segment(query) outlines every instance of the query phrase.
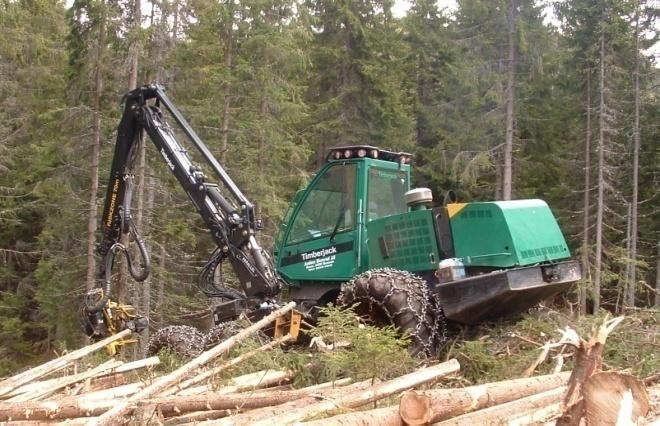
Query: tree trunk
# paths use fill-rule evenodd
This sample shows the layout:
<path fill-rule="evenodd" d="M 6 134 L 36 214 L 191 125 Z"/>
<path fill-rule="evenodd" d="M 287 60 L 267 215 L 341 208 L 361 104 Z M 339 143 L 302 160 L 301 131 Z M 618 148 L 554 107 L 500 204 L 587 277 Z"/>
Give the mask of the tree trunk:
<path fill-rule="evenodd" d="M 640 417 L 644 417 L 648 413 L 650 406 L 649 396 L 642 381 L 633 376 L 612 371 L 596 373 L 586 381 L 583 392 L 586 425 L 635 425 Z"/>
<path fill-rule="evenodd" d="M 160 363 L 159 357 L 152 357 L 150 358 L 144 359 L 137 361 L 123 364 L 111 370 L 106 371 L 103 376 L 119 374 L 141 368 L 154 366 Z M 15 389 L 7 394 L 6 395 L 7 397 L 11 397 L 26 393 L 32 392 L 49 387 L 62 378 L 56 378 L 54 379 L 50 379 L 38 382 L 33 382 Z M 68 375 L 69 379 L 77 375 Z M 78 373 L 78 376 L 80 376 L 85 373 Z M 118 381 L 116 376 L 114 382 Z"/>
<path fill-rule="evenodd" d="M 598 372 L 602 364 L 602 355 L 607 338 L 614 328 L 622 321 L 624 317 L 618 317 L 610 320 L 605 320 L 603 324 L 596 330 L 588 342 L 581 339 L 577 343 L 577 351 L 575 356 L 574 367 L 568 382 L 566 395 L 563 400 L 564 412 L 561 418 L 557 420 L 557 425 L 578 425 L 580 421 L 584 416 L 584 409 L 583 388 L 587 380 L 596 372 Z"/>
<path fill-rule="evenodd" d="M 233 56 L 232 58 L 233 40 L 234 6 L 233 0 L 228 1 L 229 22 L 227 22 L 224 43 L 225 49 L 223 58 L 228 80 L 224 82 L 224 95 L 222 121 L 222 135 L 221 144 L 222 150 L 220 154 L 220 160 L 223 164 L 226 159 L 226 153 L 228 149 L 230 114 L 231 84 L 229 80 L 231 75 Z"/>
<path fill-rule="evenodd" d="M 165 420 L 164 425 L 169 426 L 183 424 L 194 424 L 208 420 L 214 420 L 226 417 L 232 414 L 233 410 L 205 410 L 203 411 L 198 411 L 190 413 L 180 416 L 170 418 Z"/>
<path fill-rule="evenodd" d="M 655 306 L 660 306 L 660 240 L 657 244 L 656 270 L 655 293 L 654 302 Z"/>
<path fill-rule="evenodd" d="M 162 396 L 166 396 L 175 394 L 184 389 L 217 375 L 221 372 L 246 360 L 261 352 L 269 350 L 285 342 L 293 340 L 292 336 L 287 334 L 281 338 L 272 341 L 254 350 L 233 358 L 227 362 L 197 375 L 170 388 L 158 395 Z"/>
<path fill-rule="evenodd" d="M 6 379 L 0 383 L 0 396 L 6 395 L 16 388 L 46 375 L 60 370 L 71 364 L 74 361 L 94 352 L 110 343 L 128 336 L 132 333 L 128 329 L 120 332 L 100 341 L 82 348 L 63 356 Z"/>
<path fill-rule="evenodd" d="M 139 40 L 141 25 L 141 0 L 133 0 L 133 14 L 132 39 L 129 48 L 129 70 L 128 89 L 132 90 L 137 87 L 138 67 L 139 54 L 140 50 L 140 44 Z"/>
<path fill-rule="evenodd" d="M 516 57 L 515 34 L 516 28 L 515 24 L 516 14 L 516 7 L 515 0 L 509 0 L 508 9 L 508 22 L 509 26 L 508 43 L 508 63 L 506 97 L 506 134 L 504 150 L 504 160 L 503 181 L 502 200 L 510 200 L 512 197 L 512 174 L 513 152 L 514 126 L 515 98 L 516 72 Z"/>
<path fill-rule="evenodd" d="M 151 306 L 151 274 L 141 283 L 140 302 L 140 314 L 150 320 Z M 151 175 L 145 188 L 147 192 L 146 211 L 144 214 L 150 215 L 153 210 L 155 201 L 155 180 Z M 144 357 L 146 355 L 149 338 L 149 327 L 146 327 L 142 332 L 140 338 L 140 355 Z M 144 156 L 144 167 L 142 173 L 145 176 L 148 172 L 146 160 L 146 155 L 143 148 L 141 151 L 141 163 Z M 143 219 L 143 215 L 139 213 L 138 218 L 138 227 Z M 140 213 L 140 208 L 138 208 L 138 212 Z M 143 227 L 143 232 L 145 231 L 145 227 Z M 143 178 L 140 182 L 144 182 Z"/>
<path fill-rule="evenodd" d="M 133 408 L 132 404 L 138 401 L 155 395 L 176 382 L 182 379 L 200 367 L 231 349 L 234 345 L 268 325 L 278 317 L 284 315 L 292 310 L 295 306 L 295 302 L 291 302 L 283 307 L 273 312 L 256 323 L 224 341 L 210 350 L 204 352 L 198 357 L 182 366 L 173 372 L 165 376 L 159 378 L 152 384 L 137 394 L 117 405 L 101 416 L 97 421 L 91 424 L 108 425 L 120 423 L 125 420 L 125 416 L 131 412 Z"/>
<path fill-rule="evenodd" d="M 214 392 L 209 392 L 202 395 L 160 397 L 149 400 L 146 402 L 158 404 L 159 408 L 165 417 L 176 416 L 182 413 L 206 410 L 234 410 L 238 409 L 245 410 L 282 404 L 296 400 L 303 399 L 309 403 L 316 400 L 309 396 L 316 391 L 309 388 L 303 388 L 299 390 L 263 392 L 264 391 L 233 394 Z M 323 392 L 316 392 L 322 394 L 330 394 L 338 389 L 327 389 Z M 361 383 L 362 388 L 368 387 L 368 383 Z M 341 388 L 340 393 L 348 388 Z M 245 424 L 242 422 L 235 424 Z"/>
<path fill-rule="evenodd" d="M 638 224 L 638 197 L 639 175 L 640 128 L 640 113 L 639 62 L 640 51 L 639 38 L 639 1 L 637 1 L 635 16 L 635 60 L 634 83 L 634 115 L 633 138 L 633 178 L 631 220 L 630 260 L 631 264 L 630 279 L 628 293 L 628 297 L 625 304 L 629 307 L 634 307 L 635 301 L 635 293 L 637 277 L 637 246 Z"/>
<path fill-rule="evenodd" d="M 438 426 L 471 426 L 476 424 L 487 425 L 496 425 L 507 424 L 509 419 L 518 415 L 522 412 L 541 408 L 560 401 L 567 387 L 560 387 L 548 391 L 487 408 L 437 423 Z"/>
<path fill-rule="evenodd" d="M 343 425 L 368 425 L 399 426 L 403 419 L 408 424 L 420 424 L 416 420 L 428 419 L 429 423 L 440 421 L 469 412 L 508 402 L 517 399 L 560 387 L 566 383 L 570 373 L 565 373 L 502 381 L 458 389 L 454 388 L 444 389 L 434 389 L 423 391 L 412 391 L 405 393 L 398 405 L 336 416 L 331 418 L 332 424 Z M 413 404 L 416 399 L 428 400 L 428 409 L 416 410 Z M 319 420 L 309 424 L 319 426 L 325 421 Z M 423 401 L 418 408 L 427 406 Z"/>
<path fill-rule="evenodd" d="M 103 89 L 103 66 L 106 37 L 106 23 L 105 4 L 103 1 L 99 26 L 99 30 L 95 61 L 94 74 L 94 90 L 92 100 L 93 119 L 92 124 L 92 142 L 90 146 L 90 180 L 89 211 L 87 231 L 88 231 L 87 248 L 87 260 L 86 289 L 89 290 L 95 287 L 96 275 L 95 250 L 98 211 L 97 196 L 99 181 L 98 173 L 99 171 L 99 161 L 101 141 L 101 100 Z"/>
<path fill-rule="evenodd" d="M 583 239 L 582 267 L 584 276 L 583 281 L 579 286 L 578 307 L 580 316 L 587 313 L 587 290 L 586 286 L 590 279 L 590 272 L 591 268 L 590 261 L 590 243 L 589 236 L 590 219 L 591 169 L 591 73 L 591 67 L 587 68 L 586 93 L 586 121 L 585 144 L 584 195 Z"/>
<path fill-rule="evenodd" d="M 330 400 L 335 400 L 343 395 L 372 388 L 376 382 L 370 379 L 361 382 L 355 383 L 345 387 L 318 390 L 318 385 L 306 388 L 303 396 L 275 406 L 265 406 L 262 408 L 250 411 L 228 419 L 219 421 L 218 426 L 231 426 L 243 424 L 250 424 L 261 421 L 266 421 L 276 416 L 288 413 L 316 403 L 319 399 L 319 397 Z"/>
<path fill-rule="evenodd" d="M 631 213 L 632 207 L 630 203 L 627 203 L 626 226 L 626 249 L 625 253 L 626 259 L 625 264 L 626 262 L 623 284 L 623 294 L 621 306 L 623 307 L 627 307 L 627 303 L 631 277 L 631 248 L 630 244 L 631 240 Z M 618 296 L 615 308 L 615 312 L 618 313 L 621 311 L 619 305 L 619 298 Z"/>
<path fill-rule="evenodd" d="M 156 300 L 156 306 L 154 310 L 156 315 L 156 324 L 159 328 L 164 326 L 164 313 L 163 306 L 164 308 L 165 290 L 165 275 L 164 273 L 166 265 L 166 259 L 167 255 L 164 244 L 161 244 L 160 250 L 159 261 L 159 276 L 157 281 Z"/>
<path fill-rule="evenodd" d="M 331 412 L 339 408 L 344 409 L 355 408 L 418 386 L 459 371 L 460 366 L 457 360 L 452 360 L 430 367 L 418 370 L 414 372 L 377 385 L 368 390 L 354 392 L 340 396 L 337 400 L 322 401 L 297 410 L 270 418 L 266 420 L 255 422 L 255 425 L 286 424 L 300 421 L 323 414 Z"/>
<path fill-rule="evenodd" d="M 597 210 L 595 259 L 593 291 L 593 313 L 597 313 L 600 307 L 600 292 L 602 269 L 602 245 L 603 223 L 604 199 L 604 190 L 605 182 L 604 171 L 605 165 L 604 161 L 605 139 L 605 113 L 605 43 L 604 34 L 600 35 L 600 52 L 599 99 L 599 127 L 598 150 L 598 181 Z"/>
<path fill-rule="evenodd" d="M 97 416 L 105 412 L 118 403 L 119 399 L 86 400 L 82 397 L 70 397 L 59 400 L 35 401 L 12 403 L 4 402 L 0 403 L 0 421 L 17 420 L 34 420 L 69 419 L 82 417 Z"/>
<path fill-rule="evenodd" d="M 507 426 L 522 426 L 546 424 L 551 424 L 552 419 L 558 417 L 561 413 L 561 403 L 559 402 L 548 405 L 541 408 L 537 408 L 523 412 L 512 417 L 507 420 Z"/>
<path fill-rule="evenodd" d="M 87 379 L 106 374 L 107 372 L 115 369 L 121 365 L 122 361 L 110 360 L 102 364 L 85 372 L 60 378 L 51 383 L 47 386 L 25 393 L 16 396 L 8 399 L 8 402 L 23 402 L 33 400 L 33 401 L 40 400 L 63 388 Z"/>
<path fill-rule="evenodd" d="M 176 416 L 182 413 L 209 410 L 222 410 L 251 409 L 280 404 L 299 399 L 304 398 L 308 404 L 317 400 L 309 395 L 313 393 L 328 395 L 341 392 L 348 388 L 319 390 L 317 386 L 289 391 L 261 392 L 249 392 L 238 394 L 227 394 L 215 392 L 210 392 L 203 395 L 159 397 L 136 402 L 139 405 L 156 406 L 165 417 Z M 99 416 L 120 402 L 117 397 L 126 396 L 117 392 L 113 393 L 109 389 L 103 398 L 89 396 L 71 397 L 50 401 L 34 401 L 19 403 L 0 403 L 0 421 L 12 420 L 39 420 L 72 418 L 90 416 Z M 364 389 L 369 387 L 370 381 L 350 386 L 351 389 L 360 388 Z"/>
<path fill-rule="evenodd" d="M 233 378 L 228 385 L 217 390 L 216 393 L 225 394 L 233 394 L 257 389 L 279 384 L 290 381 L 294 375 L 293 371 L 289 370 L 262 370 L 260 371 Z M 185 396 L 198 395 L 207 392 L 212 391 L 215 386 L 211 384 L 188 388 L 178 392 L 178 395 Z"/>

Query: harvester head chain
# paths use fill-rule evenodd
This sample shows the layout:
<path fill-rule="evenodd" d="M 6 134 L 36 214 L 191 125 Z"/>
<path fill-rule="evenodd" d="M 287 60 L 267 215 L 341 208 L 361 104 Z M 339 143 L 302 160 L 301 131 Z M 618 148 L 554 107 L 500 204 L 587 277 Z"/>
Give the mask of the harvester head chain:
<path fill-rule="evenodd" d="M 351 306 L 359 302 L 358 312 L 365 310 L 370 313 L 382 313 L 388 322 L 398 328 L 402 334 L 407 333 L 411 339 L 410 351 L 413 355 L 422 354 L 429 356 L 435 356 L 440 346 L 444 343 L 446 324 L 442 308 L 436 296 L 430 291 L 427 283 L 419 277 L 409 272 L 387 268 L 371 270 L 357 276 L 352 280 L 344 284 L 338 299 L 339 303 L 345 306 Z"/>
<path fill-rule="evenodd" d="M 203 351 L 205 346 L 206 338 L 197 328 L 185 325 L 173 325 L 162 328 L 154 333 L 151 337 L 148 343 L 147 352 L 149 356 L 156 355 L 161 349 L 166 348 L 175 353 L 186 358 L 192 358 L 200 355 Z"/>

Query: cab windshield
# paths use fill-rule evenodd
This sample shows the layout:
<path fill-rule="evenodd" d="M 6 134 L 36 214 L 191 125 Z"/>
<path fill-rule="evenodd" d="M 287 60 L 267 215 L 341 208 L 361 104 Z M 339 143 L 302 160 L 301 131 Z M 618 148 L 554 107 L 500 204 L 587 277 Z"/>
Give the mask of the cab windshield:
<path fill-rule="evenodd" d="M 296 216 L 287 240 L 287 244 L 293 244 L 338 233 L 352 229 L 354 224 L 355 204 L 356 164 L 339 164 L 329 168 L 315 183 L 300 207 Z"/>

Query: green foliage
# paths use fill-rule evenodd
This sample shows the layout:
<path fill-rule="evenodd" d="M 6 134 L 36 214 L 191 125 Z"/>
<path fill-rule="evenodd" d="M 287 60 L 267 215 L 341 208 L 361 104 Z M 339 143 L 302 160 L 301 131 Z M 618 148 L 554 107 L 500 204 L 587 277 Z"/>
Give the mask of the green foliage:
<path fill-rule="evenodd" d="M 561 312 L 544 309 L 539 312 L 526 315 L 516 323 L 507 322 L 494 324 L 485 324 L 470 330 L 469 334 L 456 337 L 455 341 L 448 345 L 446 357 L 456 357 L 461 364 L 462 375 L 471 383 L 475 384 L 520 377 L 538 358 L 542 345 L 549 341 L 557 341 L 560 335 L 559 331 L 567 326 L 575 329 L 581 338 L 588 340 L 594 331 L 604 320 L 604 315 L 592 316 L 584 316 L 576 319 Z M 608 337 L 604 351 L 604 369 L 628 370 L 639 377 L 645 377 L 658 371 L 660 364 L 657 348 L 658 330 L 657 311 L 641 312 L 629 315 Z M 556 365 L 555 355 L 559 352 L 555 349 L 536 370 L 536 374 L 550 374 Z M 562 371 L 571 370 L 572 360 L 568 359 Z"/>
<path fill-rule="evenodd" d="M 385 379 L 398 376 L 410 371 L 416 363 L 410 356 L 407 350 L 409 342 L 407 338 L 399 336 L 397 330 L 392 327 L 381 328 L 371 325 L 363 324 L 351 309 L 341 308 L 330 305 L 321 309 L 321 315 L 316 328 L 312 330 L 311 335 L 320 338 L 328 345 L 336 345 L 335 349 L 328 352 L 320 352 L 314 361 L 323 369 L 322 374 L 328 381 L 341 376 L 354 378 L 355 380 L 374 379 Z"/>
<path fill-rule="evenodd" d="M 0 171 L 0 336 L 4 342 L 0 369 L 14 369 L 62 343 L 71 348 L 82 342 L 73 307 L 84 290 L 90 174 L 89 149 L 97 64 L 102 72 L 99 206 L 105 191 L 122 94 L 126 89 L 129 46 L 140 40 L 139 83 L 160 81 L 241 189 L 256 203 L 266 225 L 262 245 L 268 247 L 296 189 L 315 170 L 330 145 L 364 143 L 415 152 L 415 184 L 431 187 L 437 195 L 454 188 L 463 201 L 496 197 L 501 173 L 508 38 L 507 0 L 459 0 L 455 11 L 440 10 L 434 0 L 414 0 L 405 18 L 394 17 L 390 0 L 217 2 L 208 0 L 153 2 L 138 31 L 133 28 L 132 1 L 76 0 L 70 5 L 54 0 L 0 0 Z M 552 207 L 573 246 L 579 248 L 584 175 L 585 97 L 587 76 L 592 80 L 592 155 L 597 128 L 596 83 L 600 35 L 605 36 L 608 145 L 603 294 L 607 307 L 616 308 L 630 262 L 625 233 L 631 182 L 632 78 L 635 51 L 632 1 L 553 1 L 561 32 L 545 19 L 536 1 L 517 0 L 514 41 L 517 55 L 514 163 L 514 196 L 544 198 Z M 192 205 L 149 144 L 143 233 L 152 252 L 151 323 L 166 326 L 180 315 L 209 306 L 194 286 L 196 276 L 214 246 Z M 651 304 L 652 295 L 643 284 L 654 284 L 660 216 L 657 206 L 658 122 L 660 118 L 657 65 L 645 50 L 641 57 L 641 130 L 638 281 L 638 303 Z M 367 365 L 345 353 L 318 355 L 318 359 L 335 356 L 332 373 L 309 370 L 307 353 L 276 351 L 271 355 L 285 359 L 304 374 L 331 377 L 355 362 L 364 378 L 369 376 Z M 658 16 L 648 2 L 640 1 L 642 49 L 658 39 L 649 36 Z M 497 370 L 485 357 L 488 341 L 471 343 L 466 354 L 477 359 L 475 372 Z M 355 335 L 361 350 L 378 357 L 386 343 Z M 98 46 L 103 29 L 106 43 Z"/>

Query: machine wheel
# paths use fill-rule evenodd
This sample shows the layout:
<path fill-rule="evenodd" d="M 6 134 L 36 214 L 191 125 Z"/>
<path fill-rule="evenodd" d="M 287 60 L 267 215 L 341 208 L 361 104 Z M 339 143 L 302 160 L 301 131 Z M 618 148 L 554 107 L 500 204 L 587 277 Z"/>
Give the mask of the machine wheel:
<path fill-rule="evenodd" d="M 149 340 L 147 351 L 149 356 L 156 355 L 161 349 L 166 348 L 179 355 L 188 358 L 192 358 L 201 354 L 204 350 L 206 338 L 197 328 L 191 326 L 181 325 L 175 325 L 166 327 L 160 329 L 153 334 Z"/>
<path fill-rule="evenodd" d="M 337 302 L 347 307 L 357 304 L 357 311 L 359 315 L 366 316 L 377 325 L 394 325 L 403 334 L 408 333 L 411 339 L 410 353 L 414 355 L 423 354 L 429 356 L 435 356 L 440 346 L 444 342 L 446 323 L 442 308 L 436 296 L 430 291 L 426 282 L 419 277 L 408 272 L 386 268 L 371 270 L 357 276 L 349 282 L 343 285 Z"/>
<path fill-rule="evenodd" d="M 249 321 L 239 319 L 235 321 L 229 321 L 218 324 L 212 327 L 206 335 L 205 338 L 205 351 L 217 345 L 223 341 L 237 334 L 250 325 Z M 267 335 L 260 331 L 251 337 L 263 344 L 270 340 Z"/>

